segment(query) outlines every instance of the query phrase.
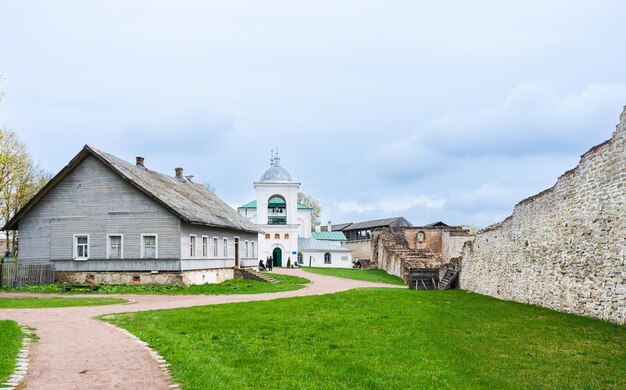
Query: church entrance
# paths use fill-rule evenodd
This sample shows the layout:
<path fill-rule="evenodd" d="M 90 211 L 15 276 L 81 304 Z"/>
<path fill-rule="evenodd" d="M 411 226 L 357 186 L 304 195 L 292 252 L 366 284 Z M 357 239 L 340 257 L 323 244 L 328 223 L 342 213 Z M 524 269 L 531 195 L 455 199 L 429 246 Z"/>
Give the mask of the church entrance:
<path fill-rule="evenodd" d="M 273 260 L 273 265 L 278 267 L 282 267 L 282 251 L 280 248 L 276 247 L 277 248 L 274 248 L 272 256 Z"/>

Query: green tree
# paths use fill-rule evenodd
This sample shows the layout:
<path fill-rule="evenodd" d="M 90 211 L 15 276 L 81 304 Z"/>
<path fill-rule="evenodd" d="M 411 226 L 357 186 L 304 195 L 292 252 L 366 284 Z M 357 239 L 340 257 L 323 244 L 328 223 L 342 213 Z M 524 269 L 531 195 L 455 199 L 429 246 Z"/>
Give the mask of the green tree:
<path fill-rule="evenodd" d="M 315 227 L 319 224 L 321 213 L 321 206 L 318 200 L 312 197 L 301 192 L 298 192 L 297 199 L 298 203 L 312 208 L 311 219 L 311 229 L 315 231 Z"/>
<path fill-rule="evenodd" d="M 35 164 L 26 147 L 14 131 L 0 128 L 0 225 L 4 226 L 17 212 L 20 208 L 26 204 L 34 194 L 48 182 L 50 176 Z M 6 247 L 16 249 L 16 231 L 6 231 Z"/>

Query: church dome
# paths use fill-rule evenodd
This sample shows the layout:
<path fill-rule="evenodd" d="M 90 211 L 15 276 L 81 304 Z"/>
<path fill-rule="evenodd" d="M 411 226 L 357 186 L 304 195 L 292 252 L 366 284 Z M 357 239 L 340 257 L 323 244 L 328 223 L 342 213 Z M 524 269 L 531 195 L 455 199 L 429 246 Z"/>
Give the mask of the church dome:
<path fill-rule="evenodd" d="M 281 167 L 280 166 L 280 158 L 275 156 L 272 160 L 271 167 L 267 170 L 265 172 L 260 179 L 260 182 L 292 182 L 291 177 L 287 170 Z"/>

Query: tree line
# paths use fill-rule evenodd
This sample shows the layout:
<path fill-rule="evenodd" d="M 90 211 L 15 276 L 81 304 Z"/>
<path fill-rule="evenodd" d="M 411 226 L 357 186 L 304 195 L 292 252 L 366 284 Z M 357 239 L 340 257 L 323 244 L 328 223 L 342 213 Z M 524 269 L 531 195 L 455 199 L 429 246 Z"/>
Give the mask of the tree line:
<path fill-rule="evenodd" d="M 32 197 L 38 191 L 48 182 L 50 176 L 35 163 L 27 149 L 26 145 L 22 142 L 14 131 L 0 127 L 0 225 L 4 226 Z M 14 252 L 17 252 L 17 231 L 5 231 L 6 247 Z"/>

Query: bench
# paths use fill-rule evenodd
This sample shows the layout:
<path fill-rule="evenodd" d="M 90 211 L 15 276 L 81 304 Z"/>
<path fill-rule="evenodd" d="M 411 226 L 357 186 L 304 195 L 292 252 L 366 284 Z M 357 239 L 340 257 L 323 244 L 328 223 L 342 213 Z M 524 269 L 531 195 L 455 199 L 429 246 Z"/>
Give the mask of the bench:
<path fill-rule="evenodd" d="M 101 287 L 98 285 L 63 285 L 62 288 L 63 291 L 66 292 L 76 289 L 84 289 L 88 290 L 92 292 L 97 290 Z"/>

